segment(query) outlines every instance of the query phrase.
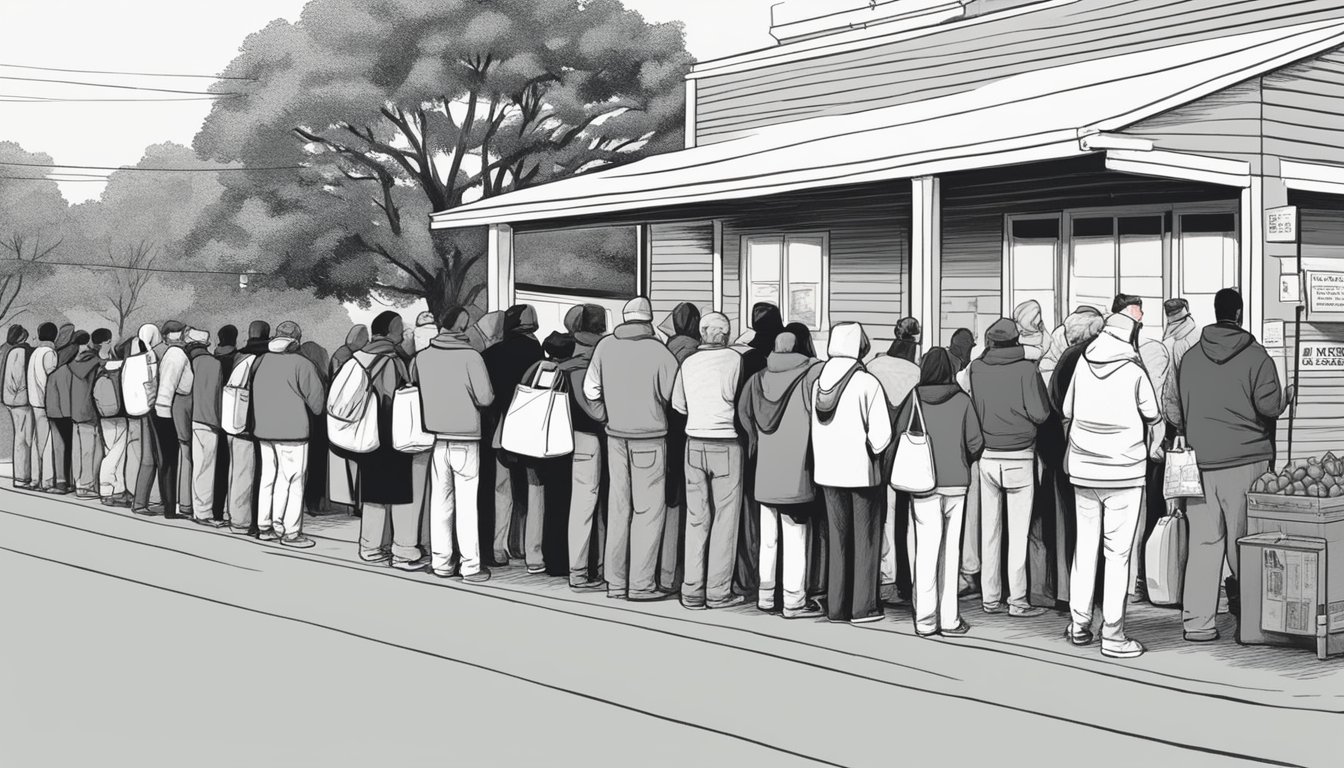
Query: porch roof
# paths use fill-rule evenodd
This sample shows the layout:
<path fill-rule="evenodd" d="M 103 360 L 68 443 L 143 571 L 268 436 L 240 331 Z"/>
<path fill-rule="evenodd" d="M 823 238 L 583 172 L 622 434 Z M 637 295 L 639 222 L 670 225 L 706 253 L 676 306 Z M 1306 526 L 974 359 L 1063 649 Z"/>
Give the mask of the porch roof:
<path fill-rule="evenodd" d="M 483 200 L 431 215 L 433 229 L 570 218 L 754 197 L 791 191 L 867 182 L 888 181 L 1087 154 L 1081 139 L 1094 133 L 1117 130 L 1296 61 L 1344 45 L 1344 21 L 1332 20 L 1176 45 L 1156 51 L 1132 53 L 1010 77 L 965 93 L 849 115 L 826 116 L 762 128 L 741 138 L 651 157 L 640 161 Z"/>

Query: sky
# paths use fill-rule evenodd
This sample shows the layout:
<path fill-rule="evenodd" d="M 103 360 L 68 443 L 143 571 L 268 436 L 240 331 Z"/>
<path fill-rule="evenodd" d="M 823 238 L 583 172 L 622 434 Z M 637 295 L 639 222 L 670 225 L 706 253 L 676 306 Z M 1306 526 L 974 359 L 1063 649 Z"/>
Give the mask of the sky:
<path fill-rule="evenodd" d="M 224 3 L 167 0 L 0 0 L 0 28 L 7 32 L 0 54 L 0 65 L 175 74 L 218 74 L 233 59 L 244 37 L 276 18 L 296 19 L 307 0 L 234 0 Z M 107 166 L 134 165 L 148 145 L 168 141 L 189 145 L 209 110 L 209 101 L 121 102 L 17 102 L 14 97 L 85 99 L 132 97 L 176 98 L 180 96 L 17 79 L 74 80 L 192 91 L 206 90 L 209 79 L 87 75 L 0 66 L 0 141 L 15 141 L 29 151 L 47 153 L 56 164 Z M 701 61 L 773 45 L 768 33 L 771 0 L 624 0 L 626 6 L 639 10 L 649 21 L 685 21 L 688 49 Z M 59 185 L 71 203 L 98 197 L 104 185 L 97 182 L 70 182 Z"/>

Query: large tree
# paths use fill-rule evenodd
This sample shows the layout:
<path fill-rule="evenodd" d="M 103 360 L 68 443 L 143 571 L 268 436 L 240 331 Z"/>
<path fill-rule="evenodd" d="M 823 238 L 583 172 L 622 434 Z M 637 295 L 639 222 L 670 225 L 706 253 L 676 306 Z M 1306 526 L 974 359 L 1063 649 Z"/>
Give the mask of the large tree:
<path fill-rule="evenodd" d="M 226 195 L 193 238 L 193 249 L 218 263 L 256 264 L 258 270 L 282 273 L 292 285 L 314 286 L 319 295 L 367 303 L 371 291 L 407 300 L 423 298 L 435 312 L 477 299 L 483 287 L 482 233 L 428 233 L 428 213 L 682 146 L 683 77 L 690 63 L 680 24 L 651 24 L 614 0 L 312 0 L 297 23 L 277 21 L 249 37 L 224 75 L 253 81 L 223 80 L 215 89 L 240 94 L 220 98 L 195 142 L 201 156 L 255 169 L 226 177 Z"/>
<path fill-rule="evenodd" d="M 13 142 L 0 142 L 0 161 L 15 164 L 0 166 L 6 169 L 0 181 L 0 323 L 11 322 L 27 312 L 32 291 L 38 281 L 51 275 L 52 269 L 49 264 L 60 250 L 66 235 L 67 205 L 55 182 L 45 180 L 43 166 L 52 164 L 51 156 L 26 151 Z"/>

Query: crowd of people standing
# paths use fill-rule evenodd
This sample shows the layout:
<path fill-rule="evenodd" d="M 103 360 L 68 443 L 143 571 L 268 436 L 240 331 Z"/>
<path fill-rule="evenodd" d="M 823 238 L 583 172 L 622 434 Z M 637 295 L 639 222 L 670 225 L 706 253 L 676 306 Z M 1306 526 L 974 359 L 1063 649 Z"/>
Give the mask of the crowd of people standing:
<path fill-rule="evenodd" d="M 1161 491 L 1163 457 L 1180 434 L 1197 450 L 1208 498 L 1189 503 L 1191 539 L 1183 599 L 1186 640 L 1212 641 L 1224 558 L 1231 567 L 1228 596 L 1235 606 L 1236 538 L 1245 531 L 1245 492 L 1273 458 L 1273 424 L 1290 400 L 1265 352 L 1241 326 L 1241 298 L 1229 288 L 1214 301 L 1218 322 L 1199 332 L 1183 299 L 1164 302 L 1164 340 L 1142 337 L 1143 300 L 1121 293 L 1108 310 L 1080 306 L 1055 330 L 1044 327 L 1040 306 L 1030 300 L 988 327 L 980 355 L 973 332 L 959 328 L 946 348 L 923 348 L 920 324 L 911 317 L 896 323 L 892 345 L 878 355 L 858 322 L 829 328 L 825 360 L 818 359 L 810 328 L 784 323 L 776 305 L 754 305 L 748 334 L 733 343 L 729 318 L 684 303 L 656 330 L 649 300 L 635 297 L 612 329 L 601 305 L 574 306 L 559 331 L 539 340 L 536 310 L 524 304 L 474 319 L 464 307 L 420 316 L 409 330 L 395 311 L 354 328 L 330 357 L 292 322 L 252 322 L 244 339 L 231 324 L 211 333 L 172 319 L 117 342 L 108 328 L 84 332 L 68 324 L 10 328 L 0 356 L 0 397 L 14 421 L 14 487 L 77 497 L 301 548 L 315 544 L 303 531 L 304 514 L 344 504 L 360 517 L 359 555 L 366 562 L 478 583 L 517 560 L 532 574 L 566 577 L 571 588 L 634 601 L 670 598 L 695 611 L 745 604 L 791 619 L 818 617 L 858 624 L 882 620 L 886 606 L 911 602 L 918 635 L 963 635 L 971 629 L 958 600 L 978 593 L 983 611 L 1027 619 L 1068 604 L 1067 640 L 1085 646 L 1099 633 L 1103 655 L 1131 659 L 1145 649 L 1124 631 L 1126 604 L 1143 598 L 1142 541 L 1149 524 L 1171 508 Z M 504 449 L 502 438 L 519 387 L 563 392 L 573 449 L 539 458 Z M 413 402 L 425 440 L 412 445 L 396 430 L 403 400 Z M 912 490 L 898 480 L 917 459 L 928 462 L 932 487 Z"/>

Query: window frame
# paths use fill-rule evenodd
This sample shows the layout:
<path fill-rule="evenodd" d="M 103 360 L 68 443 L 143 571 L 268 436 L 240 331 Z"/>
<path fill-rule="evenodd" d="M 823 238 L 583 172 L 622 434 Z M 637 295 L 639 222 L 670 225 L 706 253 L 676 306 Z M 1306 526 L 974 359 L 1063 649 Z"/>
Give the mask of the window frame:
<path fill-rule="evenodd" d="M 740 236 L 739 257 L 741 278 L 740 307 L 741 327 L 752 330 L 751 308 L 755 302 L 751 294 L 752 283 L 750 245 L 751 241 L 777 241 L 780 245 L 779 283 L 780 287 L 778 306 L 784 323 L 794 322 L 790 317 L 791 303 L 790 299 L 789 258 L 789 243 L 799 241 L 820 241 L 820 280 L 817 301 L 817 325 L 809 328 L 815 333 L 826 333 L 830 327 L 829 309 L 830 269 L 830 231 L 809 231 L 805 232 L 744 234 Z"/>

